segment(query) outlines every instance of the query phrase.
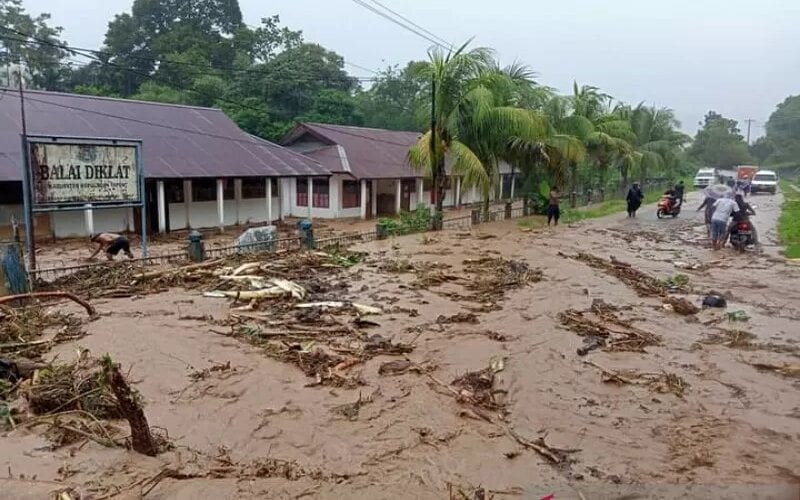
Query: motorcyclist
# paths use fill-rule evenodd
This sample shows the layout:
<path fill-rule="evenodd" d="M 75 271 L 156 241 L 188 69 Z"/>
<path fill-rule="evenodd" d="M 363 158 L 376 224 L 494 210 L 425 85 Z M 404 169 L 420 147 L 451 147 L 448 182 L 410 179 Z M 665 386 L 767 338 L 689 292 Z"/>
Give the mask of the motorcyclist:
<path fill-rule="evenodd" d="M 752 206 L 744 200 L 742 193 L 736 193 L 734 200 L 740 209 L 732 214 L 733 219 L 728 228 L 728 238 L 737 225 L 738 224 L 745 221 L 750 222 L 750 224 L 753 236 L 753 241 L 756 245 L 758 243 L 757 232 L 755 227 L 750 220 L 749 216 L 755 216 L 756 214 Z"/>
<path fill-rule="evenodd" d="M 672 211 L 676 206 L 676 193 L 674 189 L 668 189 L 663 193 L 662 197 L 667 199 L 669 206 L 670 211 Z"/>

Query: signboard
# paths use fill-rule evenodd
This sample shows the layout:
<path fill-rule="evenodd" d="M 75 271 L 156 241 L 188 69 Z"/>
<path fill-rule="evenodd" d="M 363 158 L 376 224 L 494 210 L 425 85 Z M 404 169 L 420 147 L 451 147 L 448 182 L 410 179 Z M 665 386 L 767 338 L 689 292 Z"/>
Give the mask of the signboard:
<path fill-rule="evenodd" d="M 141 186 L 138 145 L 134 143 L 115 143 L 69 142 L 63 139 L 58 142 L 29 140 L 30 173 L 32 201 L 34 207 L 95 204 L 141 204 Z"/>

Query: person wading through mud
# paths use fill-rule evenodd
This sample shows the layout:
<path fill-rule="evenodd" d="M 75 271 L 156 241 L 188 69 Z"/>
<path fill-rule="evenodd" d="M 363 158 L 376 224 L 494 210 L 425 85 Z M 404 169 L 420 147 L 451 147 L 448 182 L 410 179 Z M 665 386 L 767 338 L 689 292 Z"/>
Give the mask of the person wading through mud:
<path fill-rule="evenodd" d="M 685 188 L 684 181 L 680 181 L 674 188 L 674 195 L 676 199 L 677 206 L 682 206 L 684 200 L 685 192 Z"/>
<path fill-rule="evenodd" d="M 105 250 L 106 256 L 108 260 L 113 260 L 116 255 L 121 251 L 130 259 L 133 259 L 134 257 L 130 249 L 130 243 L 126 237 L 113 233 L 106 233 L 104 232 L 90 237 L 90 241 L 97 244 L 98 246 L 94 253 L 86 260 L 93 260 L 101 251 Z"/>
<path fill-rule="evenodd" d="M 736 202 L 728 197 L 715 201 L 713 205 L 714 209 L 711 222 L 711 236 L 712 244 L 714 251 L 719 250 L 724 247 L 728 234 L 728 221 L 732 213 L 739 212 L 739 207 Z"/>
<path fill-rule="evenodd" d="M 627 202 L 627 207 L 628 217 L 635 217 L 637 211 L 641 205 L 644 197 L 642 190 L 640 188 L 638 183 L 633 183 L 627 194 L 626 200 Z"/>
<path fill-rule="evenodd" d="M 549 194 L 549 198 L 547 216 L 547 220 L 548 228 L 553 222 L 556 227 L 557 226 L 560 218 L 560 195 L 559 191 L 557 187 L 553 187 Z"/>
<path fill-rule="evenodd" d="M 711 233 L 711 224 L 712 218 L 714 211 L 714 206 L 715 198 L 710 197 L 706 196 L 703 202 L 697 209 L 698 213 L 701 210 L 705 209 L 704 217 L 705 223 L 707 230 L 707 234 L 710 239 Z"/>

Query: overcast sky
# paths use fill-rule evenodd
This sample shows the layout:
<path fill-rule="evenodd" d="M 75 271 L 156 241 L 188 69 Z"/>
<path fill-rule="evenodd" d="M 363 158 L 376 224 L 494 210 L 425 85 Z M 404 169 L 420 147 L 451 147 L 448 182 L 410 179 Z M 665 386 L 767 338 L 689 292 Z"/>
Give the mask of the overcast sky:
<path fill-rule="evenodd" d="M 800 94 L 800 0 L 676 0 L 657 2 L 650 0 L 562 0 L 543 2 L 528 0 L 379 0 L 386 5 L 447 40 L 458 43 L 474 36 L 476 44 L 495 48 L 503 62 L 520 60 L 539 72 L 540 82 L 569 92 L 573 80 L 598 86 L 608 93 L 631 104 L 641 101 L 674 108 L 686 131 L 694 132 L 706 111 L 712 109 L 737 120 L 756 119 L 753 135 L 761 135 L 763 125 L 777 103 L 792 94 Z M 284 25 L 304 32 L 305 38 L 340 53 L 350 62 L 373 69 L 425 58 L 430 43 L 348 0 L 239 0 L 246 23 L 257 24 L 262 17 L 279 14 Z M 29 13 L 51 12 L 54 23 L 64 27 L 64 39 L 76 47 L 99 48 L 112 15 L 129 10 L 133 0 L 22 0 Z M 368 72 L 348 66 L 350 74 L 368 76 Z"/>

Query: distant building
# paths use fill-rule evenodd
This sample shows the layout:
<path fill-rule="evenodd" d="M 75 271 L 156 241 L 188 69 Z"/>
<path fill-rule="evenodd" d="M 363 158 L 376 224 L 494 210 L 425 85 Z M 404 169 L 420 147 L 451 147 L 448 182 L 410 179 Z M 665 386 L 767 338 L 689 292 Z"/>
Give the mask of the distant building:
<path fill-rule="evenodd" d="M 299 123 L 280 143 L 319 162 L 333 174 L 329 179 L 319 179 L 314 187 L 313 212 L 315 216 L 332 218 L 345 217 L 368 218 L 412 210 L 420 204 L 431 205 L 431 182 L 409 164 L 408 150 L 419 141 L 421 133 L 315 123 Z M 479 202 L 481 198 L 475 189 L 463 190 L 460 176 L 448 175 L 444 206 L 451 207 Z M 295 184 L 292 210 L 298 210 L 307 204 L 307 187 L 303 178 L 297 178 Z M 505 188 L 504 197 L 512 196 L 513 183 L 510 166 L 503 164 L 501 170 Z"/>
<path fill-rule="evenodd" d="M 189 228 L 204 228 L 267 223 L 289 216 L 311 216 L 308 207 L 298 207 L 296 193 L 297 179 L 309 186 L 327 183 L 331 172 L 314 159 L 245 133 L 219 109 L 175 105 L 40 91 L 27 91 L 25 95 L 25 108 L 29 135 L 132 139 L 143 141 L 143 157 L 149 232 L 164 232 Z M 20 100 L 16 89 L 0 89 L 0 230 L 8 228 L 12 215 L 20 222 L 23 218 Z M 35 233 L 57 237 L 74 237 L 102 231 L 141 231 L 137 210 L 126 208 L 73 212 L 56 212 L 36 216 Z"/>

